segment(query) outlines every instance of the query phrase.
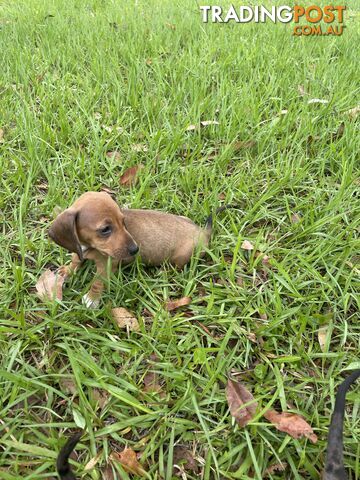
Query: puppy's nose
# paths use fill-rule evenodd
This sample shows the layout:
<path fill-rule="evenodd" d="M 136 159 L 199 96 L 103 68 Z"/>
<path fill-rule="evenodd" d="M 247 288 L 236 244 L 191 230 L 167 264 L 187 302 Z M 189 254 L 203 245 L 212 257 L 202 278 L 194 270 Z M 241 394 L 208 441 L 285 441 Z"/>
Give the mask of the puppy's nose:
<path fill-rule="evenodd" d="M 130 255 L 136 255 L 138 253 L 139 249 L 138 245 L 134 244 L 129 247 L 128 246 L 128 251 Z"/>

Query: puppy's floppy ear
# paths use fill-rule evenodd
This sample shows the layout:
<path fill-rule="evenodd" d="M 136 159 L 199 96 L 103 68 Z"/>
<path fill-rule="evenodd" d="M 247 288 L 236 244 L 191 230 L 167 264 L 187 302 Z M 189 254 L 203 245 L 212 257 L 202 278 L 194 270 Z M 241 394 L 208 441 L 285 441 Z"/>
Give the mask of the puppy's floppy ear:
<path fill-rule="evenodd" d="M 50 237 L 54 242 L 72 252 L 77 253 L 81 261 L 83 261 L 83 254 L 77 232 L 76 223 L 78 212 L 71 209 L 67 209 L 58 216 L 53 223 L 50 228 L 48 233 Z"/>

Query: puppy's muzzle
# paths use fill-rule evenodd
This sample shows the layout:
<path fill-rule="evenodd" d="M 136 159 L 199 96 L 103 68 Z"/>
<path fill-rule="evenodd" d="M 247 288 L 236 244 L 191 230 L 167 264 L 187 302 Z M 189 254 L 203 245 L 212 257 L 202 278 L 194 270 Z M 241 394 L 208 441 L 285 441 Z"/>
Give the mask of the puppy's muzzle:
<path fill-rule="evenodd" d="M 134 243 L 134 244 L 128 247 L 128 251 L 131 256 L 135 256 L 138 253 L 139 249 L 138 245 Z"/>

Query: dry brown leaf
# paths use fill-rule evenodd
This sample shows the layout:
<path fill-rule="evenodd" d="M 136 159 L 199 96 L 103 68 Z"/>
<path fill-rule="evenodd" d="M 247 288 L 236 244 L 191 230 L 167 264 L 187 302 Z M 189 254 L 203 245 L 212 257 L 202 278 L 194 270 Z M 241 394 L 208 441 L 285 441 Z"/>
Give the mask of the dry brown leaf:
<path fill-rule="evenodd" d="M 84 466 L 84 471 L 88 471 L 93 469 L 96 466 L 100 459 L 102 454 L 102 451 L 100 451 L 95 457 L 91 458 L 89 462 Z"/>
<path fill-rule="evenodd" d="M 110 458 L 113 462 L 117 462 L 121 464 L 123 468 L 126 472 L 131 474 L 140 476 L 142 477 L 146 475 L 146 472 L 142 465 L 138 461 L 136 453 L 130 448 L 126 448 L 121 452 L 111 452 Z"/>
<path fill-rule="evenodd" d="M 352 120 L 356 119 L 357 117 L 360 113 L 360 105 L 359 105 L 345 112 L 345 114 L 349 115 Z"/>
<path fill-rule="evenodd" d="M 159 382 L 159 378 L 157 373 L 152 371 L 148 371 L 145 375 L 143 379 L 144 387 L 143 391 L 145 392 L 152 393 L 159 393 L 162 389 L 162 388 Z"/>
<path fill-rule="evenodd" d="M 191 451 L 184 447 L 179 445 L 175 445 L 173 452 L 173 466 L 179 467 L 173 469 L 173 475 L 180 476 L 182 470 L 187 471 L 193 472 L 195 474 L 199 472 L 199 467 L 197 462 L 191 452 Z"/>
<path fill-rule="evenodd" d="M 332 142 L 341 139 L 344 134 L 345 128 L 345 124 L 343 121 L 339 126 L 337 131 L 331 135 L 331 140 Z"/>
<path fill-rule="evenodd" d="M 287 466 L 289 465 L 285 462 L 281 463 L 278 463 L 271 465 L 265 469 L 264 473 L 264 477 L 271 475 L 276 472 L 286 471 L 285 470 Z"/>
<path fill-rule="evenodd" d="M 3 143 L 4 141 L 4 129 L 0 128 L 0 143 Z"/>
<path fill-rule="evenodd" d="M 250 241 L 246 240 L 244 240 L 241 245 L 241 248 L 245 250 L 252 251 L 250 250 L 254 250 L 254 246 L 253 245 Z"/>
<path fill-rule="evenodd" d="M 328 325 L 324 325 L 318 329 L 318 340 L 320 347 L 323 353 L 326 349 L 326 342 L 328 331 Z"/>
<path fill-rule="evenodd" d="M 119 161 L 121 158 L 121 156 L 119 152 L 117 151 L 108 151 L 107 153 L 106 151 L 106 156 L 109 158 Z"/>
<path fill-rule="evenodd" d="M 329 101 L 325 99 L 321 99 L 316 98 L 312 99 L 309 99 L 307 103 L 310 105 L 311 104 L 328 104 L 329 102 Z"/>
<path fill-rule="evenodd" d="M 226 390 L 226 396 L 227 400 L 230 410 L 231 415 L 236 419 L 239 425 L 243 427 L 247 425 L 252 419 L 255 415 L 257 407 L 257 403 L 252 395 L 242 384 L 229 379 L 227 383 Z M 245 406 L 243 405 L 248 404 Z"/>
<path fill-rule="evenodd" d="M 302 85 L 298 85 L 298 91 L 301 96 L 305 96 L 306 94 L 305 87 Z"/>
<path fill-rule="evenodd" d="M 255 140 L 251 139 L 250 140 L 242 141 L 237 141 L 233 144 L 233 148 L 235 152 L 244 149 L 248 149 L 253 147 L 256 146 L 257 142 Z"/>
<path fill-rule="evenodd" d="M 95 388 L 92 390 L 92 394 L 94 399 L 98 404 L 101 410 L 107 404 L 109 400 L 109 395 L 107 391 L 99 388 Z"/>
<path fill-rule="evenodd" d="M 141 164 L 137 165 L 129 168 L 124 172 L 120 178 L 119 182 L 120 184 L 125 186 L 129 186 L 134 184 L 136 180 L 138 171 L 145 167 Z"/>
<path fill-rule="evenodd" d="M 133 151 L 138 152 L 147 152 L 148 150 L 148 146 L 144 144 L 133 144 L 131 147 Z"/>
<path fill-rule="evenodd" d="M 111 311 L 113 317 L 117 324 L 119 328 L 126 328 L 130 331 L 137 331 L 140 329 L 138 321 L 136 317 L 125 308 L 121 307 L 116 307 L 118 308 L 113 308 Z"/>
<path fill-rule="evenodd" d="M 222 192 L 222 193 L 219 194 L 218 197 L 219 200 L 225 200 L 226 198 L 226 194 Z"/>
<path fill-rule="evenodd" d="M 102 480 L 115 480 L 112 467 L 109 465 L 106 466 L 106 467 L 101 470 L 101 476 Z"/>
<path fill-rule="evenodd" d="M 307 423 L 303 417 L 297 414 L 287 412 L 283 412 L 279 413 L 274 410 L 269 410 L 263 416 L 268 420 L 280 431 L 284 432 L 288 434 L 292 437 L 297 439 L 304 436 L 309 439 L 313 443 L 317 443 L 317 437 L 310 425 Z"/>
<path fill-rule="evenodd" d="M 61 377 L 58 381 L 59 384 L 62 392 L 67 393 L 71 393 L 69 394 L 75 395 L 78 393 L 77 388 L 77 386 L 75 382 L 72 378 Z"/>
<path fill-rule="evenodd" d="M 52 300 L 57 299 L 62 300 L 62 287 L 65 280 L 63 276 L 57 274 L 50 270 L 45 270 L 40 277 L 36 284 L 36 288 L 38 296 L 43 300 Z"/>
<path fill-rule="evenodd" d="M 182 297 L 182 298 L 175 300 L 169 300 L 165 305 L 166 310 L 168 311 L 172 311 L 180 307 L 189 305 L 191 302 L 191 298 L 189 297 Z"/>
<path fill-rule="evenodd" d="M 300 222 L 301 218 L 299 214 L 297 213 L 295 213 L 291 215 L 291 223 L 295 224 Z"/>

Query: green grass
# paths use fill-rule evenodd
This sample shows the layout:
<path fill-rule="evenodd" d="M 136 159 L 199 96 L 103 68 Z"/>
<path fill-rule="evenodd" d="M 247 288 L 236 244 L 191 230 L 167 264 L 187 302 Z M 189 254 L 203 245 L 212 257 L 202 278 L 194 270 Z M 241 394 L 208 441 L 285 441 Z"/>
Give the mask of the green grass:
<path fill-rule="evenodd" d="M 42 479 L 55 474 L 54 459 L 66 436 L 83 424 L 87 432 L 77 449 L 80 477 L 85 464 L 99 452 L 99 463 L 83 477 L 99 479 L 109 453 L 127 446 L 138 452 L 152 479 L 171 479 L 174 447 L 180 445 L 195 452 L 201 473 L 186 472 L 187 478 L 222 479 L 260 479 L 267 467 L 282 460 L 288 464 L 287 471 L 268 478 L 319 479 L 324 460 L 328 425 L 342 371 L 359 359 L 359 141 L 358 124 L 343 113 L 359 104 L 358 62 L 359 13 L 356 0 L 349 1 L 346 31 L 341 38 L 293 38 L 291 25 L 202 25 L 196 2 L 146 1 L 24 1 L 0 3 L 0 126 L 5 132 L 0 148 L 0 214 L 2 223 L 0 277 L 0 477 L 6 479 Z M 91 266 L 73 278 L 64 291 L 64 302 L 44 306 L 34 294 L 34 284 L 44 268 L 55 268 L 70 259 L 66 252 L 48 240 L 47 231 L 56 207 L 64 208 L 83 192 L 105 186 L 116 191 L 119 203 L 132 207 L 155 208 L 185 215 L 199 223 L 222 202 L 241 204 L 242 213 L 226 212 L 217 219 L 210 253 L 178 272 L 168 266 L 147 270 L 138 263 L 118 273 L 109 283 L 100 311 L 87 311 L 80 303 L 91 279 Z M 302 414 L 320 437 L 317 444 L 291 438 L 276 430 L 263 417 L 241 430 L 230 416 L 225 397 L 225 382 L 231 373 L 245 382 L 263 409 L 270 407 Z M 345 430 L 346 465 L 351 469 L 350 479 L 360 479 L 360 429 L 358 392 L 349 393 Z M 141 333 L 121 332 L 111 319 L 110 308 L 123 305 L 140 317 Z M 166 299 L 192 296 L 191 317 L 180 311 L 170 314 L 162 308 Z M 134 188 L 120 188 L 119 177 L 126 168 L 140 163 L 145 165 Z M 158 373 L 163 395 L 144 393 L 144 375 L 150 370 Z M 270 268 L 262 266 L 262 258 L 239 248 L 245 238 L 270 258 Z M 317 338 L 318 328 L 325 323 L 329 325 L 327 346 L 322 353 Z M 189 133 L 185 128 L 202 120 L 217 120 L 220 124 Z M 93 394 L 102 388 L 110 399 L 102 408 Z M 234 149 L 234 141 L 256 141 L 252 148 Z M 306 105 L 310 97 L 330 100 L 328 105 Z M 342 138 L 331 140 L 343 120 L 346 126 Z M 120 161 L 106 157 L 106 151 L 120 151 Z M 134 144 L 146 145 L 147 151 L 134 151 Z M 303 85 L 308 95 L 299 96 L 298 85 Z M 71 378 L 71 388 L 66 390 L 63 380 Z M 295 213 L 301 218 L 296 224 L 291 219 Z"/>

